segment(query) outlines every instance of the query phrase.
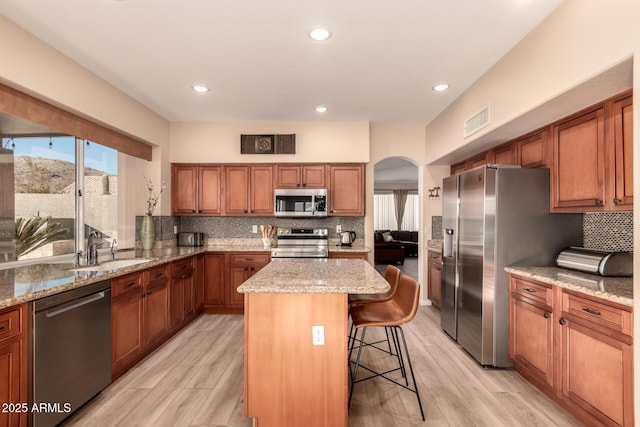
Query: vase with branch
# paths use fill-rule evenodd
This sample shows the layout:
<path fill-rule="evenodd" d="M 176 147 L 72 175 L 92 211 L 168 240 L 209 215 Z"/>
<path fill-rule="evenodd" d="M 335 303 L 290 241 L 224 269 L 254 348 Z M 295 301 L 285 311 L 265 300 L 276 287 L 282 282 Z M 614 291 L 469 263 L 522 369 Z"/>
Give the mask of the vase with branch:
<path fill-rule="evenodd" d="M 148 194 L 147 201 L 147 212 L 143 217 L 140 232 L 140 240 L 143 250 L 152 250 L 155 243 L 155 224 L 153 218 L 153 213 L 162 193 L 166 186 L 166 182 L 162 181 L 160 188 L 156 189 L 152 181 L 145 176 L 144 178 L 146 182 Z"/>

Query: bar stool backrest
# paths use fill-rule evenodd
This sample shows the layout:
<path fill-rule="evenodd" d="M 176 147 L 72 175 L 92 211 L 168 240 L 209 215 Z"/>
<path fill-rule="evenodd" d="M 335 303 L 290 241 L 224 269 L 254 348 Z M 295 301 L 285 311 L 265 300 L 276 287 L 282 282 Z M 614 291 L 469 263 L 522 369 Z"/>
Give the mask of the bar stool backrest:
<path fill-rule="evenodd" d="M 406 323 L 412 320 L 416 314 L 419 302 L 420 285 L 415 279 L 403 274 L 400 278 L 398 289 L 393 299 L 395 301 L 401 312 L 401 324 Z"/>
<path fill-rule="evenodd" d="M 395 266 L 391 265 L 387 265 L 385 272 L 384 279 L 388 282 L 390 286 L 390 290 L 384 296 L 391 297 L 396 294 L 401 276 L 401 272 L 399 268 Z"/>

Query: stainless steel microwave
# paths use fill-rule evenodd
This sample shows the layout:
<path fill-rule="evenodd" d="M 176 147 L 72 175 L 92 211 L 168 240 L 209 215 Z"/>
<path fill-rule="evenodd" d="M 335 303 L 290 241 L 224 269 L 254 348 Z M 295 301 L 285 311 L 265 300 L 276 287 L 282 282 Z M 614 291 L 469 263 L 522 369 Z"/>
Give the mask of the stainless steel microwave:
<path fill-rule="evenodd" d="M 274 216 L 279 217 L 326 217 L 328 212 L 327 203 L 327 189 L 275 189 L 274 211 Z"/>

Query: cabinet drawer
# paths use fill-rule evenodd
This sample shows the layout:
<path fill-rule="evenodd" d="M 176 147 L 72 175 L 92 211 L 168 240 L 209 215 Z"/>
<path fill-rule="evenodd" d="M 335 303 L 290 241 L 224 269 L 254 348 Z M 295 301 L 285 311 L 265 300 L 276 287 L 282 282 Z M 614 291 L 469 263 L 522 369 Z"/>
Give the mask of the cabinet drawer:
<path fill-rule="evenodd" d="M 551 285 L 548 285 L 523 279 L 518 277 L 514 277 L 512 291 L 516 295 L 522 296 L 522 297 L 548 305 L 552 305 L 553 299 L 553 289 Z"/>
<path fill-rule="evenodd" d="M 21 321 L 21 307 L 14 307 L 0 312 L 0 341 L 20 334 L 22 330 Z"/>
<path fill-rule="evenodd" d="M 254 253 L 239 253 L 233 254 L 233 253 L 229 255 L 229 264 L 235 266 L 251 266 L 264 265 L 270 262 L 270 254 Z"/>
<path fill-rule="evenodd" d="M 112 298 L 113 298 L 133 290 L 141 290 L 143 285 L 143 272 L 137 272 L 124 276 L 113 279 L 111 283 L 112 287 Z"/>
<path fill-rule="evenodd" d="M 168 280 L 168 272 L 167 263 L 159 266 L 148 269 L 144 271 L 145 277 L 144 282 L 151 286 L 162 284 Z"/>
<path fill-rule="evenodd" d="M 595 301 L 572 294 L 563 292 L 563 311 L 574 316 L 594 323 L 622 333 L 631 336 L 632 334 L 632 313 L 617 307 L 611 306 L 605 303 Z"/>
<path fill-rule="evenodd" d="M 186 278 L 192 275 L 194 270 L 193 262 L 193 258 L 190 258 L 178 261 L 177 261 L 172 264 L 172 277 L 177 278 Z"/>

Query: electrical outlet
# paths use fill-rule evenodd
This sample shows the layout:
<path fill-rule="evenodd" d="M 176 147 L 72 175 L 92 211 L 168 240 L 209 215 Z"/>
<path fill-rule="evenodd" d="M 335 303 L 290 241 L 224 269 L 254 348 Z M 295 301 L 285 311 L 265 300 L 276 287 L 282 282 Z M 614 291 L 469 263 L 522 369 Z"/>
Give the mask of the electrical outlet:
<path fill-rule="evenodd" d="M 324 334 L 324 326 L 320 325 L 321 326 L 312 326 L 312 341 L 314 346 L 319 345 L 325 345 Z"/>
<path fill-rule="evenodd" d="M 178 226 L 174 226 L 173 229 L 173 233 L 176 234 L 178 233 Z"/>
<path fill-rule="evenodd" d="M 252 228 L 252 233 L 254 233 L 254 234 L 258 232 L 258 227 L 257 225 L 253 225 Z"/>
<path fill-rule="evenodd" d="M 342 232 L 342 228 L 341 225 L 337 225 L 336 227 L 336 231 L 337 233 L 341 233 Z"/>

